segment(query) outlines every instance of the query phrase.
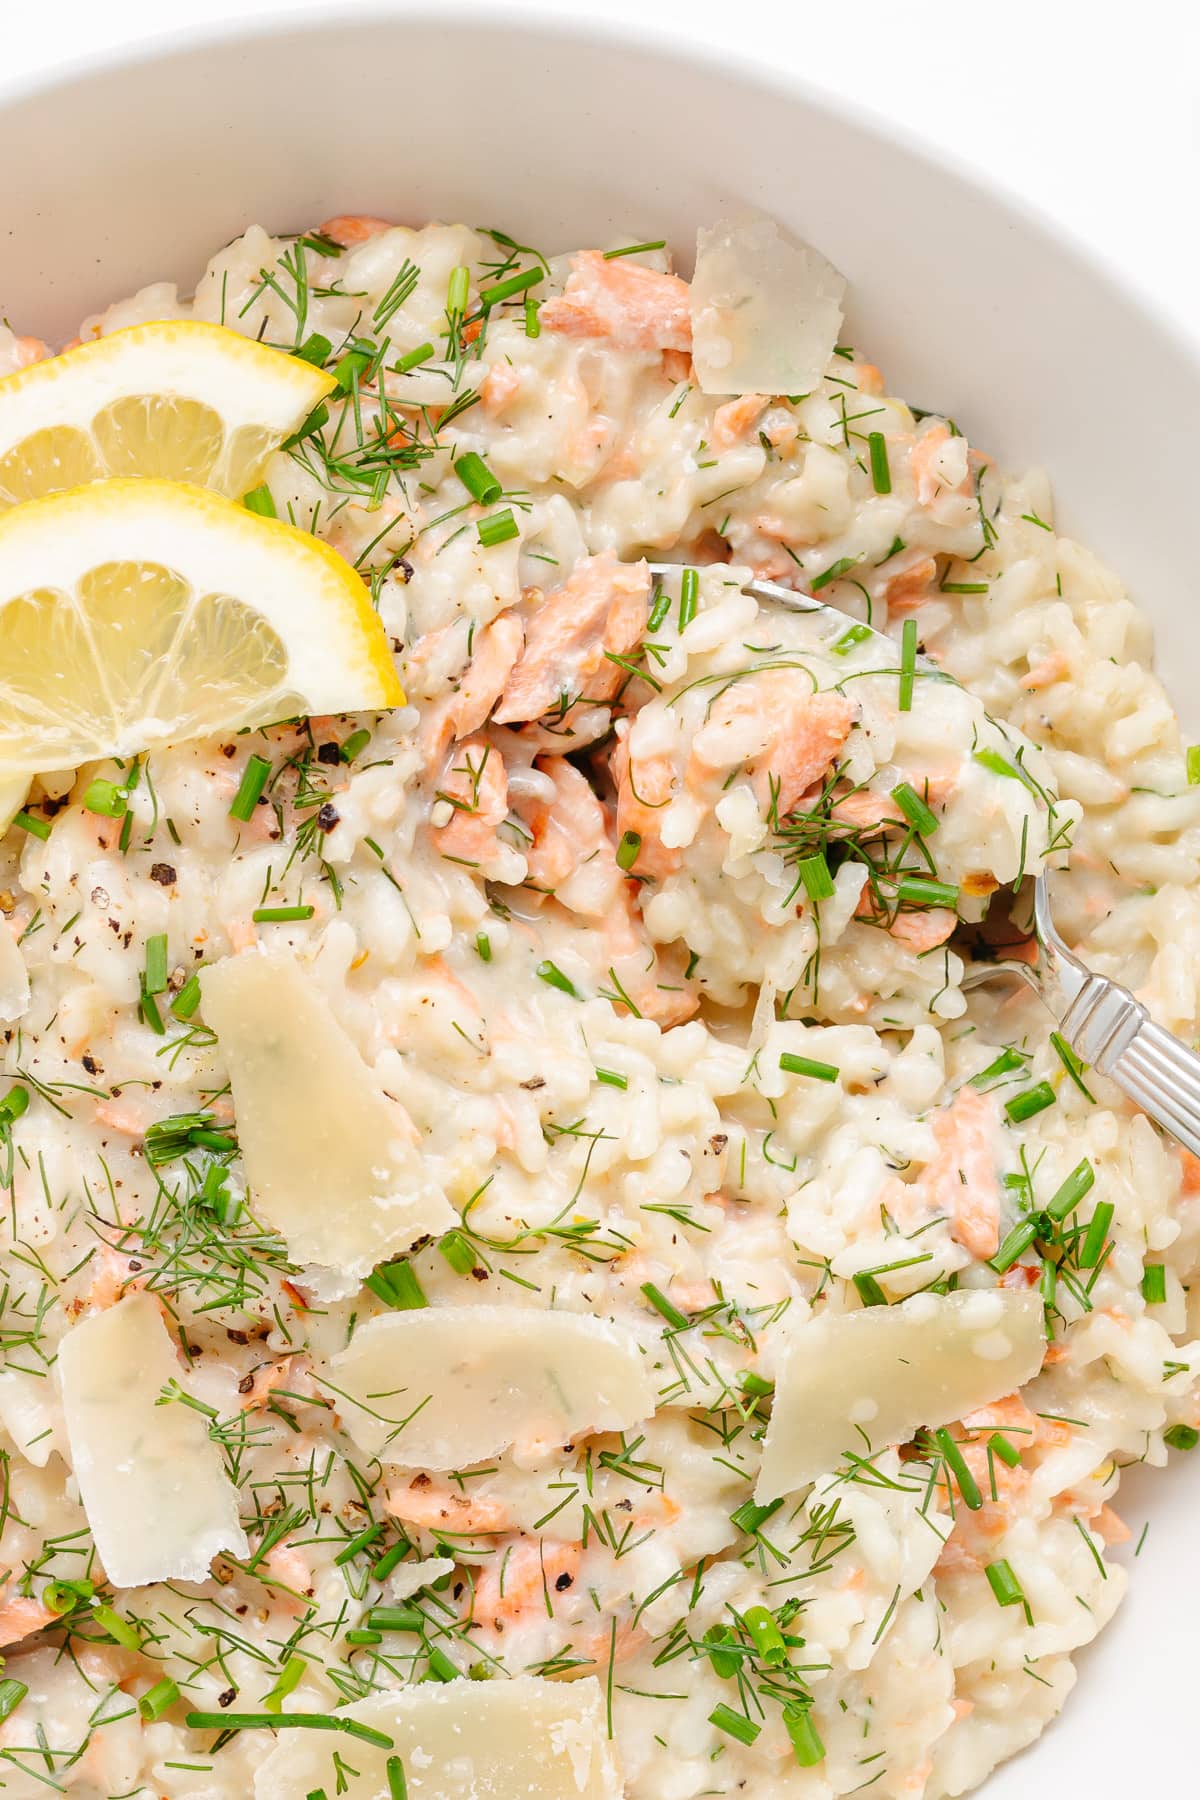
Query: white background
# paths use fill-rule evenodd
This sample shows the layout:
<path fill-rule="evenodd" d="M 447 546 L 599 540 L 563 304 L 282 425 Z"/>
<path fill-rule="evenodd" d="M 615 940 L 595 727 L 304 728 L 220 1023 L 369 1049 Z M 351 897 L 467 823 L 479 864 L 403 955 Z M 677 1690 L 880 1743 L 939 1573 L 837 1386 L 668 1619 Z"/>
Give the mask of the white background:
<path fill-rule="evenodd" d="M 897 121 L 962 166 L 985 173 L 1052 217 L 1106 260 L 1118 263 L 1187 333 L 1200 334 L 1200 204 L 1200 11 L 1191 0 L 948 0 L 590 0 L 494 0 L 497 12 L 555 13 L 641 21 L 797 71 L 811 83 Z M 4 0 L 0 52 L 4 82 L 51 74 L 56 66 L 226 20 L 344 11 L 329 0 L 61 0 L 53 9 L 23 0 Z M 330 71 L 331 91 L 341 85 L 352 103 L 353 69 Z M 402 0 L 377 9 L 403 11 Z"/>

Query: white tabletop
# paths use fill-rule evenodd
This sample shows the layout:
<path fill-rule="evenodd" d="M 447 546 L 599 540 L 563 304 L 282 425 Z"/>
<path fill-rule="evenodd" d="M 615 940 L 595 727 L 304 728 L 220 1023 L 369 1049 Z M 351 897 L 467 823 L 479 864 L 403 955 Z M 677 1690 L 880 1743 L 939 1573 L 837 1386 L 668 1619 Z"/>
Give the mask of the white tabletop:
<path fill-rule="evenodd" d="M 889 118 L 965 168 L 979 171 L 1041 210 L 1106 261 L 1115 261 L 1189 334 L 1200 335 L 1200 236 L 1194 228 L 1200 86 L 1200 26 L 1196 8 L 1180 0 L 1007 0 L 1002 9 L 952 0 L 657 0 L 494 0 L 496 10 L 583 14 L 645 23 L 801 73 L 810 83 Z M 3 79 L 52 73 L 57 62 L 169 36 L 178 27 L 335 10 L 328 0 L 178 0 L 168 9 L 158 0 L 61 0 L 51 16 L 39 6 L 5 7 Z"/>

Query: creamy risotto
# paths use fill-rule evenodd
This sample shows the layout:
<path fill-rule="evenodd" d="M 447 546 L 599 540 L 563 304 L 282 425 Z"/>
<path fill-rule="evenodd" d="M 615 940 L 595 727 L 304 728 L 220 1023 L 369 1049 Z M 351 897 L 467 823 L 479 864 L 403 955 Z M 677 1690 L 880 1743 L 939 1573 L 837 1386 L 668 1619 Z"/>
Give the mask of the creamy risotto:
<path fill-rule="evenodd" d="M 1188 1287 L 1200 1258 L 1200 1170 L 1069 1052 L 1028 990 L 963 988 L 973 961 L 1033 953 L 1020 883 L 1053 867 L 1056 913 L 1091 963 L 1134 986 L 1168 1027 L 1195 1036 L 1200 939 L 1200 812 L 1141 619 L 1112 575 L 1057 529 L 1043 475 L 1005 476 L 955 423 L 889 396 L 882 372 L 842 341 L 835 272 L 761 225 L 702 234 L 694 292 L 657 245 L 613 244 L 547 260 L 499 232 L 342 217 L 299 239 L 252 229 L 214 256 L 190 300 L 159 283 L 83 323 L 85 340 L 149 319 L 211 320 L 337 372 L 337 389 L 273 457 L 247 504 L 318 535 L 363 575 L 407 696 L 390 712 L 305 718 L 39 776 L 0 849 L 3 1223 L 0 1783 L 6 1793 L 298 1800 L 761 1797 L 931 1799 L 966 1791 L 1052 1719 L 1123 1590 L 1120 1469 L 1197 1443 L 1199 1350 Z M 835 614 L 799 615 L 744 591 L 754 575 L 817 594 Z M 4 332 L 7 371 L 43 351 Z"/>

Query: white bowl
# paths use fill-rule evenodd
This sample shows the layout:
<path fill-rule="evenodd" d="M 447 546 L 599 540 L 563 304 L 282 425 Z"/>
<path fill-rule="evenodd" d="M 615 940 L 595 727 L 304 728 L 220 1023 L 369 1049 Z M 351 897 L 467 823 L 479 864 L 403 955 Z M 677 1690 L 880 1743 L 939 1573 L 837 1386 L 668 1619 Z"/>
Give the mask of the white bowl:
<path fill-rule="evenodd" d="M 770 212 L 818 245 L 851 280 L 848 336 L 884 368 L 892 391 L 956 417 L 971 439 L 1011 466 L 1044 463 L 1056 481 L 1060 522 L 1111 561 L 1152 619 L 1175 702 L 1200 721 L 1184 672 L 1200 663 L 1200 630 L 1187 572 L 1195 558 L 1196 475 L 1187 422 L 1200 420 L 1200 369 L 1193 349 L 1037 217 L 939 165 L 880 124 L 832 107 L 797 82 L 638 34 L 534 23 L 444 0 L 434 13 L 418 10 L 194 36 L 150 55 L 97 62 L 35 90 L 0 92 L 0 167 L 18 172 L 5 197 L 0 313 L 19 330 L 64 340 L 87 312 L 164 275 L 189 288 L 210 252 L 253 220 L 279 232 L 352 210 L 413 222 L 440 216 L 496 225 L 549 249 L 586 245 L 618 231 L 672 241 L 685 264 L 696 226 L 738 202 Z M 1188 1527 L 1200 1493 L 1200 1451 L 1194 1468 L 1128 1482 L 1121 1495 L 1136 1538 L 1148 1501 L 1153 1521 L 1126 1604 L 1097 1647 L 1081 1656 L 1081 1689 L 1040 1745 L 987 1784 L 988 1800 L 1070 1793 L 1111 1800 L 1133 1791 L 1193 1792 L 1191 1660 L 1200 1535 Z"/>

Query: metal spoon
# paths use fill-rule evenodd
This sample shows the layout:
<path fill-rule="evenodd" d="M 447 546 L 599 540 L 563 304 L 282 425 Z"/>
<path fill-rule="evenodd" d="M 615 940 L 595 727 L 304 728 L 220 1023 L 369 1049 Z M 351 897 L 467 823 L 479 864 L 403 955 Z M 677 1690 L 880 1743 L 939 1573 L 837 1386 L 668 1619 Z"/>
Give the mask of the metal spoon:
<path fill-rule="evenodd" d="M 1044 871 L 1034 882 L 1034 929 L 1041 953 L 1038 970 L 1023 963 L 1000 961 L 969 968 L 962 981 L 964 989 L 1002 978 L 1017 979 L 1032 988 L 1054 1018 L 1063 1038 L 1084 1063 L 1111 1079 L 1131 1101 L 1195 1155 L 1200 1157 L 1200 1056 L 1175 1035 L 1154 1022 L 1145 1006 L 1121 983 L 1089 970 L 1056 930 L 1052 917 L 1049 881 Z M 800 613 L 823 614 L 845 628 L 847 616 L 814 597 L 763 579 L 745 582 L 742 592 Z M 680 572 L 681 565 L 649 564 L 652 575 L 665 578 Z M 894 658 L 897 647 L 886 634 L 870 631 Z"/>

